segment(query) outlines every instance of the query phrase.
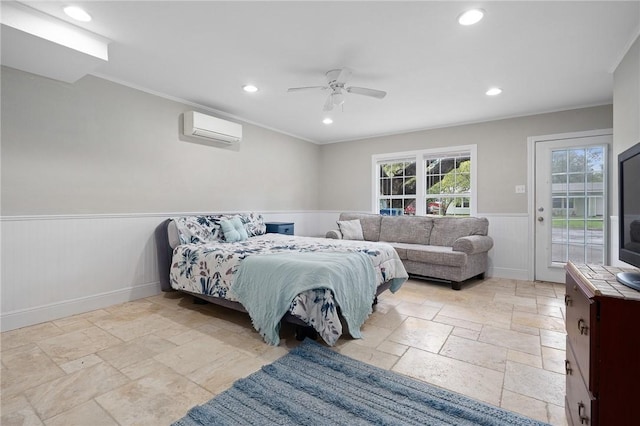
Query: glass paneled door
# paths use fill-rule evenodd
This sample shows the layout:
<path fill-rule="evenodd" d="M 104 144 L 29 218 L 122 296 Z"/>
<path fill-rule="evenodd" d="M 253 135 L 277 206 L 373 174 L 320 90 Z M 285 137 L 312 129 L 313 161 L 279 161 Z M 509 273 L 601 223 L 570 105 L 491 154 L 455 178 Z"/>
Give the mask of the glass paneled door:
<path fill-rule="evenodd" d="M 551 150 L 552 184 L 551 192 L 552 202 L 552 215 L 551 262 L 564 264 L 569 261 L 582 264 L 586 263 L 600 265 L 604 264 L 605 246 L 604 232 L 605 228 L 604 214 L 605 210 L 605 146 L 597 146 Z"/>
<path fill-rule="evenodd" d="M 564 282 L 564 265 L 569 261 L 580 264 L 591 264 L 602 265 L 606 263 L 607 232 L 607 155 L 610 136 L 589 137 L 541 142 L 536 144 L 536 260 L 535 279 L 558 282 Z"/>

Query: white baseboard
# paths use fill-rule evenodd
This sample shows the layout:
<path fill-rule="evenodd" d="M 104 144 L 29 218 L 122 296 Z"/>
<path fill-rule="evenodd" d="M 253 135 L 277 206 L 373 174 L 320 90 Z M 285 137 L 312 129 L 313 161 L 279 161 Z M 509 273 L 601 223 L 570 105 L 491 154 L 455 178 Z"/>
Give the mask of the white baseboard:
<path fill-rule="evenodd" d="M 99 309 L 126 302 L 159 294 L 161 291 L 159 282 L 153 282 L 94 295 L 67 300 L 60 302 L 3 313 L 0 316 L 0 327 L 1 331 L 11 330 L 39 323 L 50 321 L 61 318 L 94 310 Z"/>
<path fill-rule="evenodd" d="M 528 271 L 525 269 L 513 269 L 501 267 L 496 268 L 489 268 L 488 273 L 487 271 L 487 276 L 492 277 L 496 277 L 509 279 L 524 280 L 528 280 Z"/>

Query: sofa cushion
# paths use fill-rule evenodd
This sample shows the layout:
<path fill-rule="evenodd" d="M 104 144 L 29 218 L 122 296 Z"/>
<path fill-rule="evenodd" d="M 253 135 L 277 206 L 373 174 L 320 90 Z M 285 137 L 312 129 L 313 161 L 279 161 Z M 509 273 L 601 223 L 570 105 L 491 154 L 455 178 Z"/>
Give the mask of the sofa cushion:
<path fill-rule="evenodd" d="M 382 216 L 376 214 L 358 213 L 341 213 L 339 219 L 340 221 L 344 221 L 358 219 L 360 220 L 363 232 L 364 240 L 369 241 L 379 241 L 381 220 Z"/>
<path fill-rule="evenodd" d="M 428 246 L 414 246 L 415 248 L 411 249 L 407 249 L 407 258 L 408 260 L 432 264 L 457 267 L 464 266 L 467 262 L 467 254 L 463 252 L 453 251 L 451 247 L 427 245 Z"/>
<path fill-rule="evenodd" d="M 441 217 L 433 219 L 433 228 L 431 232 L 431 236 L 429 242 L 430 245 L 451 247 L 454 241 L 461 237 L 473 235 L 487 235 L 488 231 L 488 220 L 484 218 L 465 217 L 461 218 L 457 217 Z"/>
<path fill-rule="evenodd" d="M 403 243 L 399 243 L 393 242 L 395 243 L 389 243 L 395 250 L 401 260 L 407 260 L 407 250 L 415 248 L 415 244 Z"/>
<path fill-rule="evenodd" d="M 416 244 L 429 244 L 431 231 L 433 226 L 433 218 L 420 216 L 383 216 L 381 223 L 380 236 L 379 240 L 386 242 L 394 242 Z"/>
<path fill-rule="evenodd" d="M 364 240 L 363 231 L 360 220 L 354 219 L 355 220 L 341 221 L 336 221 L 343 238 L 351 240 Z"/>

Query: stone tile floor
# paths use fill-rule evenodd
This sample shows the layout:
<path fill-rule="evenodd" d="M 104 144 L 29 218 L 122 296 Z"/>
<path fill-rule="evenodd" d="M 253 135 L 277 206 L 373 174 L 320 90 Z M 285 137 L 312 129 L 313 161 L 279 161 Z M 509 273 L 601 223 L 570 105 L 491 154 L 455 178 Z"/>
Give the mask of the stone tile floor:
<path fill-rule="evenodd" d="M 167 293 L 4 333 L 1 337 L 1 425 L 167 425 L 183 416 L 191 406 L 203 403 L 229 387 L 232 383 L 280 357 L 297 344 L 292 326 L 283 324 L 280 347 L 267 346 L 253 329 L 247 315 L 216 306 L 194 304 L 191 297 L 175 293 Z M 411 279 L 395 294 L 384 293 L 363 328 L 364 338 L 358 341 L 343 335 L 334 349 L 345 355 L 387 369 L 556 425 L 566 425 L 564 410 L 565 375 L 564 285 L 492 278 L 468 283 L 461 291 L 453 291 L 447 285 Z"/>

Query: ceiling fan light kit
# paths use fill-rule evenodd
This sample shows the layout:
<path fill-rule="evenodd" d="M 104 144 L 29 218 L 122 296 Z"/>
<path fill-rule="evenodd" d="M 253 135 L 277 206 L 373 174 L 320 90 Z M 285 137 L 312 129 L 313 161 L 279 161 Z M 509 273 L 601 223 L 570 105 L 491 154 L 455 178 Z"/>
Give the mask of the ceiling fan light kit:
<path fill-rule="evenodd" d="M 346 68 L 329 70 L 325 75 L 327 79 L 327 86 L 313 86 L 289 88 L 287 92 L 293 92 L 318 89 L 323 90 L 331 90 L 324 104 L 324 111 L 331 111 L 334 107 L 343 105 L 345 101 L 345 97 L 344 92 L 382 99 L 386 96 L 386 92 L 379 90 L 353 86 L 345 87 L 345 85 L 352 73 L 350 69 Z"/>

